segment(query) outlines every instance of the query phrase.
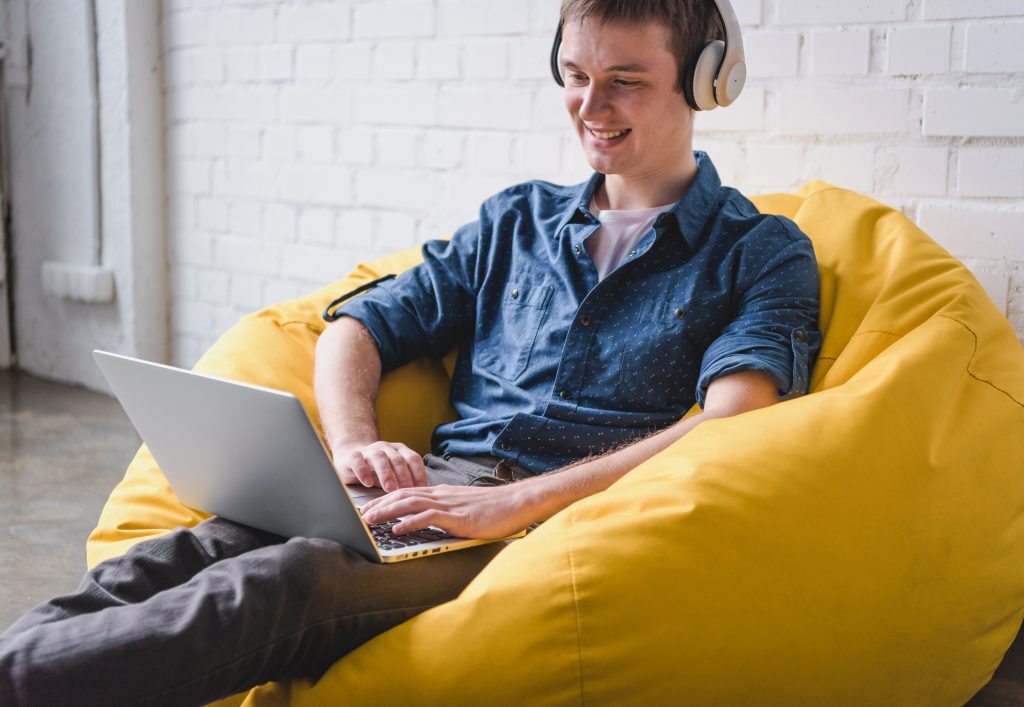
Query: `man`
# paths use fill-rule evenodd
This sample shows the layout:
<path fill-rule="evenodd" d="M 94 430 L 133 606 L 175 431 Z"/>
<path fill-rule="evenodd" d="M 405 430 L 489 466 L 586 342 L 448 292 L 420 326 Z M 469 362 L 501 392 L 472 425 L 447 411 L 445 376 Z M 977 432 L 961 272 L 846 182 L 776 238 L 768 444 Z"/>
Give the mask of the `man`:
<path fill-rule="evenodd" d="M 424 264 L 346 304 L 316 346 L 315 388 L 323 427 L 343 482 L 382 486 L 388 492 L 363 508 L 369 523 L 409 515 L 393 529 L 400 535 L 433 524 L 464 537 L 501 538 L 547 518 L 579 499 L 599 491 L 709 418 L 734 415 L 804 393 L 819 342 L 817 269 L 810 241 L 786 219 L 761 215 L 736 190 L 722 188 L 709 157 L 691 150 L 693 115 L 680 86 L 708 36 L 717 36 L 715 7 L 707 0 L 564 0 L 561 60 L 566 105 L 594 175 L 587 183 L 567 188 L 534 181 L 512 187 L 484 202 L 479 220 L 458 230 L 451 240 L 426 244 Z M 209 701 L 266 681 L 294 677 L 316 679 L 345 651 L 425 609 L 454 597 L 502 547 L 496 543 L 388 566 L 375 565 L 329 540 L 284 539 L 218 518 L 135 546 L 126 556 L 103 563 L 86 575 L 77 593 L 38 606 L 0 637 L 0 704 L 188 704 Z M 401 443 L 379 439 L 372 406 L 382 373 L 421 355 L 441 356 L 457 344 L 461 348 L 450 395 L 459 419 L 436 430 L 433 453 L 424 460 Z M 703 412 L 679 422 L 696 399 Z"/>

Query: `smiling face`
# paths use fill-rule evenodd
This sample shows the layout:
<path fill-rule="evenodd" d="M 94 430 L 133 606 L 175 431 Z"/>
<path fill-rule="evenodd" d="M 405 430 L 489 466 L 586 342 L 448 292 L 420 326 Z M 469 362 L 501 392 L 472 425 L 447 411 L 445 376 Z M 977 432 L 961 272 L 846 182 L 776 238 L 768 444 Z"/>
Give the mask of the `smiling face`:
<path fill-rule="evenodd" d="M 669 50 L 669 28 L 657 23 L 622 24 L 589 17 L 581 21 L 570 21 L 564 26 L 560 62 L 565 83 L 564 100 L 589 164 L 595 171 L 628 179 L 643 180 L 676 173 L 692 155 L 692 114 L 681 92 L 677 91 L 679 77 L 676 58 Z"/>

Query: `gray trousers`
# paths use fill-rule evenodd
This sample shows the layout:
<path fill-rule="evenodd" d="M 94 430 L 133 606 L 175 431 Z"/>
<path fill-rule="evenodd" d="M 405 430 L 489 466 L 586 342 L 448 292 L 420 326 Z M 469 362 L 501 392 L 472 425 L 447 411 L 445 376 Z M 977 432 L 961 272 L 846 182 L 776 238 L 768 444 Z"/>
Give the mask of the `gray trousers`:
<path fill-rule="evenodd" d="M 373 637 L 431 607 L 453 599 L 507 543 L 500 542 L 388 565 L 372 563 L 336 542 L 310 538 L 286 538 L 219 518 L 212 518 L 191 529 L 179 528 L 164 536 L 140 543 L 120 557 L 102 562 L 86 574 L 75 593 L 54 598 L 32 609 L 0 635 L 0 705 L 199 705 L 269 682 L 294 677 L 317 681 L 337 659 Z M 530 473 L 489 457 L 466 459 L 425 456 L 429 484 L 496 485 L 522 478 Z"/>

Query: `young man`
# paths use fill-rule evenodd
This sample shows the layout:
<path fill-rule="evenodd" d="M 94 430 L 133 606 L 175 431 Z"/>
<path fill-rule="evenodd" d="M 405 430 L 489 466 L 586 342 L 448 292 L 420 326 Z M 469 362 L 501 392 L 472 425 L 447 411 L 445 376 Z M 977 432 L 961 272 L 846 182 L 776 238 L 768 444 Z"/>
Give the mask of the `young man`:
<path fill-rule="evenodd" d="M 787 219 L 761 215 L 737 191 L 722 187 L 709 157 L 691 150 L 693 115 L 680 86 L 708 36 L 718 36 L 711 0 L 564 0 L 561 63 L 567 109 L 595 175 L 575 188 L 532 182 L 512 187 L 484 202 L 479 220 L 460 229 L 450 241 L 426 244 L 424 264 L 346 304 L 317 344 L 315 386 L 322 422 L 342 481 L 382 486 L 388 493 L 364 508 L 369 523 L 410 515 L 394 529 L 399 534 L 434 524 L 459 535 L 497 539 L 542 521 L 582 497 L 599 491 L 709 418 L 738 414 L 804 393 L 819 343 L 817 269 L 810 241 Z M 212 700 L 270 680 L 292 677 L 318 678 L 337 658 L 374 635 L 456 595 L 503 546 L 497 543 L 393 565 L 374 565 L 334 542 L 301 538 L 288 540 L 216 518 L 144 543 L 88 572 L 77 592 L 40 605 L 0 636 L 0 704 L 193 704 Z M 461 347 L 450 398 L 460 419 L 435 431 L 434 454 L 423 459 L 400 443 L 379 440 L 372 407 L 382 373 L 421 355 L 441 356 L 457 344 Z M 696 399 L 702 413 L 679 422 Z"/>

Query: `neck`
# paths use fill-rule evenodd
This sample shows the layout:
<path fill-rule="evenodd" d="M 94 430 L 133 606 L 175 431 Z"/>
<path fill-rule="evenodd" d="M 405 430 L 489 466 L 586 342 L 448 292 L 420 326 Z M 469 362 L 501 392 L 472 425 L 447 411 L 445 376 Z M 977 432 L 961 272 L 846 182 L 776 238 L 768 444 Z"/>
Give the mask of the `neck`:
<path fill-rule="evenodd" d="M 697 175 L 698 169 L 692 151 L 688 151 L 678 165 L 673 165 L 673 170 L 637 175 L 608 174 L 598 188 L 594 198 L 596 206 L 602 210 L 631 210 L 652 208 L 673 203 L 682 198 Z"/>

